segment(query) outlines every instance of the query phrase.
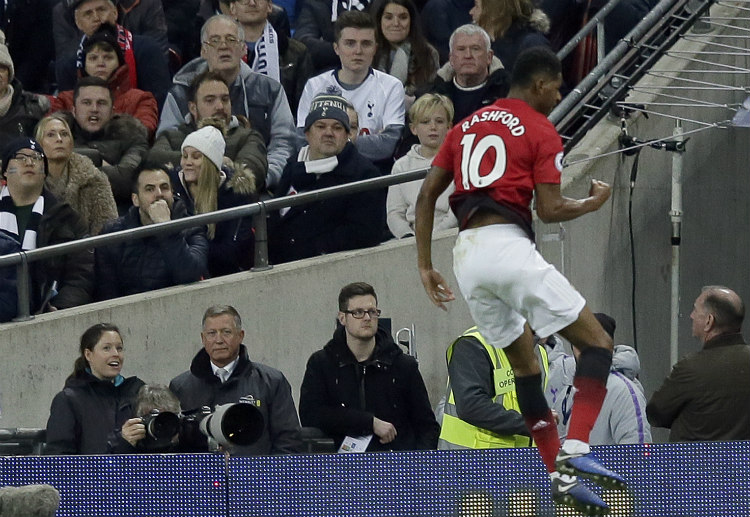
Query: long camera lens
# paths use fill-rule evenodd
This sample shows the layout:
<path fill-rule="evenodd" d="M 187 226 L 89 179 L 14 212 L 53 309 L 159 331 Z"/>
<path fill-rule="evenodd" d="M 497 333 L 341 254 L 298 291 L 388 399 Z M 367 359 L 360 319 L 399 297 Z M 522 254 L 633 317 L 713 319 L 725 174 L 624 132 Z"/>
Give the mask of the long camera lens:
<path fill-rule="evenodd" d="M 246 446 L 255 443 L 262 435 L 265 426 L 263 414 L 252 403 L 244 402 L 226 404 L 216 407 L 215 411 L 202 419 L 199 425 L 201 432 L 222 445 L 229 445 Z"/>

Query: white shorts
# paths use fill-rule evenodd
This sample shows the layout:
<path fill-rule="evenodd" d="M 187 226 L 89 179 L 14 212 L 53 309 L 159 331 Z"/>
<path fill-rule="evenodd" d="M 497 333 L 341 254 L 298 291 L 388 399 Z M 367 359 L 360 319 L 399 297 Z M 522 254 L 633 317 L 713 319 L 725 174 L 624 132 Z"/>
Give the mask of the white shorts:
<path fill-rule="evenodd" d="M 462 230 L 459 234 L 453 250 L 454 260 L 454 272 L 473 319 L 480 332 L 491 345 L 506 348 L 523 333 L 523 328 L 526 320 L 538 336 L 548 336 L 566 327 L 575 321 L 585 305 L 585 300 L 555 267 L 546 262 L 522 229 L 513 224 L 496 224 L 473 229 Z"/>

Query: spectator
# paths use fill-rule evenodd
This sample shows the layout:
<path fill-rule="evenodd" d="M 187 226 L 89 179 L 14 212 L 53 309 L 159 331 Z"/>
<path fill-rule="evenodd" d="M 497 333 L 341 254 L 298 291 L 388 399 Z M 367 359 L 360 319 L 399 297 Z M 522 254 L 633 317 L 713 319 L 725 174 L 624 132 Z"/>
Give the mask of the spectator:
<path fill-rule="evenodd" d="M 654 426 L 670 428 L 669 440 L 673 442 L 688 441 L 750 440 L 750 414 L 747 410 L 750 404 L 750 349 L 744 341 L 741 330 L 745 309 L 742 299 L 731 289 L 721 286 L 706 286 L 695 300 L 691 314 L 693 336 L 699 339 L 703 346 L 702 350 L 689 355 L 674 365 L 669 375 L 650 399 L 646 409 L 649 422 Z"/>
<path fill-rule="evenodd" d="M 246 61 L 253 71 L 266 75 L 280 82 L 284 88 L 292 113 L 297 113 L 298 103 L 307 80 L 314 74 L 312 59 L 305 45 L 299 41 L 292 39 L 282 31 L 276 31 L 269 20 L 273 5 L 271 0 L 231 0 L 230 5 L 231 13 L 243 28 L 245 35 L 244 39 L 247 47 Z"/>
<path fill-rule="evenodd" d="M 521 415 L 515 388 L 515 377 L 504 349 L 488 343 L 476 327 L 471 327 L 448 347 L 446 354 L 448 369 L 448 385 L 446 389 L 446 401 L 438 446 L 442 450 L 530 447 L 533 441 Z M 533 350 L 541 367 L 543 388 L 547 385 L 549 366 L 546 350 L 540 345 Z"/>
<path fill-rule="evenodd" d="M 319 94 L 335 94 L 346 98 L 360 115 L 360 136 L 355 144 L 362 155 L 388 171 L 392 168 L 392 158 L 404 126 L 404 89 L 399 80 L 385 73 L 371 68 L 376 49 L 374 22 L 368 14 L 358 11 L 346 11 L 336 20 L 334 48 L 340 59 L 340 68 L 320 74 L 307 82 L 299 104 L 297 123 L 298 127 L 306 126 L 305 118 L 310 109 L 312 99 Z"/>
<path fill-rule="evenodd" d="M 643 387 L 636 377 L 640 371 L 640 362 L 637 352 L 632 347 L 621 344 L 615 345 L 610 373 L 606 385 L 607 391 L 601 410 L 590 435 L 590 445 L 606 445 L 648 443 L 652 442 L 651 431 L 645 415 L 646 401 Z M 575 390 L 573 386 L 574 375 L 578 358 L 580 354 L 576 348 L 572 349 L 574 355 L 567 355 L 563 345 L 555 341 L 555 346 L 549 351 L 550 367 L 549 380 L 545 394 L 551 408 L 557 412 L 559 418 L 557 427 L 560 439 L 565 439 L 572 409 Z M 595 313 L 595 317 L 613 339 L 616 326 L 614 319 L 604 313 Z"/>
<path fill-rule="evenodd" d="M 294 151 L 295 145 L 294 123 L 287 99 L 280 84 L 267 76 L 256 74 L 242 61 L 244 34 L 242 27 L 228 16 L 216 15 L 204 23 L 201 33 L 202 46 L 201 57 L 189 62 L 176 74 L 162 114 L 157 136 L 166 130 L 174 128 L 187 121 L 186 117 L 189 113 L 189 86 L 197 75 L 207 70 L 220 74 L 229 87 L 233 115 L 244 115 L 250 120 L 251 126 L 262 134 L 268 150 L 268 170 L 267 185 L 271 187 L 277 184 L 285 164 Z"/>
<path fill-rule="evenodd" d="M 89 235 L 99 234 L 105 222 L 117 218 L 117 209 L 107 175 L 97 169 L 89 158 L 73 152 L 74 143 L 71 130 L 64 117 L 53 114 L 42 119 L 37 126 L 35 133 L 36 140 L 40 143 L 48 161 L 48 174 L 45 181 L 45 186 L 56 198 L 70 205 L 78 214 L 87 226 Z"/>
<path fill-rule="evenodd" d="M 348 437 L 371 437 L 366 451 L 436 449 L 439 431 L 416 360 L 402 352 L 385 330 L 378 326 L 380 313 L 377 296 L 372 286 L 361 281 L 343 286 L 338 297 L 338 326 L 331 339 L 322 350 L 315 352 L 308 361 L 300 392 L 300 414 L 302 425 L 316 427 L 331 435 L 338 445 Z"/>
<path fill-rule="evenodd" d="M 132 240 L 96 249 L 97 299 L 108 299 L 198 281 L 204 276 L 207 266 L 208 244 L 204 228 L 193 227 L 173 233 Z M 175 201 L 168 173 L 160 169 L 142 169 L 133 183 L 132 206 L 125 215 L 105 225 L 101 233 L 110 233 L 185 217 L 187 213 L 184 204 L 180 200 Z"/>
<path fill-rule="evenodd" d="M 206 20 L 212 16 L 217 14 L 221 14 L 232 17 L 230 4 L 230 0 L 201 0 L 201 4 L 199 10 L 199 18 Z M 268 17 L 270 22 L 278 33 L 282 33 L 289 37 L 292 35 L 290 23 L 290 19 L 285 8 L 280 4 L 274 3 L 271 7 L 271 13 Z"/>
<path fill-rule="evenodd" d="M 347 102 L 346 109 L 347 114 L 349 118 L 350 127 L 349 134 L 349 141 L 355 144 L 357 139 L 359 135 L 359 119 L 358 114 L 356 110 L 351 104 Z"/>
<path fill-rule="evenodd" d="M 269 253 L 272 263 L 280 263 L 340 251 L 374 246 L 380 242 L 384 213 L 384 192 L 371 190 L 342 197 L 332 201 L 321 201 L 281 210 L 270 231 Z M 348 142 L 349 119 L 345 110 L 346 100 L 341 97 L 324 95 L 315 98 L 305 122 L 305 134 L 309 144 L 301 149 L 296 160 L 291 162 L 285 169 L 276 195 L 290 195 L 376 177 L 380 174 L 376 167 L 359 153 L 352 143 Z"/>
<path fill-rule="evenodd" d="M 405 88 L 407 110 L 414 101 L 417 91 L 422 91 L 434 81 L 439 65 L 438 51 L 428 43 L 422 33 L 418 12 L 412 0 L 381 0 L 375 9 L 374 17 L 375 21 L 377 50 L 374 58 L 375 68 L 398 78 Z"/>
<path fill-rule="evenodd" d="M 116 113 L 123 113 L 131 115 L 139 120 L 146 128 L 152 138 L 158 124 L 158 109 L 156 100 L 152 93 L 132 87 L 129 77 L 129 66 L 125 61 L 123 53 L 117 41 L 117 29 L 113 25 L 102 24 L 93 35 L 84 42 L 82 48 L 82 60 L 84 67 L 78 71 L 79 77 L 94 76 L 98 77 L 105 81 L 112 92 L 114 101 L 112 110 Z M 74 108 L 73 95 L 73 90 L 60 91 L 56 96 L 50 96 L 50 112 L 66 110 L 70 111 Z"/>
<path fill-rule="evenodd" d="M 449 60 L 449 40 L 454 31 L 460 26 L 472 23 L 472 19 L 469 13 L 474 4 L 474 0 L 429 0 L 421 11 L 422 22 L 427 40 L 436 48 L 439 54 L 441 65 Z"/>
<path fill-rule="evenodd" d="M 132 403 L 138 390 L 144 383 L 137 377 L 124 378 L 121 374 L 124 361 L 123 341 L 118 327 L 110 323 L 99 323 L 87 329 L 81 336 L 79 357 L 75 360 L 73 373 L 67 378 L 64 389 L 55 396 L 52 402 L 47 426 L 46 443 L 44 453 L 48 455 L 103 454 L 107 452 L 107 439 L 109 431 L 120 426 L 133 415 Z"/>
<path fill-rule="evenodd" d="M 481 27 L 474 25 L 463 25 L 454 31 L 450 40 L 450 53 L 449 62 L 440 69 L 431 91 L 445 95 L 453 102 L 455 112 L 453 122 L 457 123 L 475 111 L 492 103 L 499 98 L 505 97 L 508 93 L 510 78 L 509 74 L 503 67 L 503 63 L 493 55 L 489 36 Z"/>
<path fill-rule="evenodd" d="M 203 19 L 199 14 L 201 0 L 160 0 L 165 14 L 167 30 L 167 38 L 170 50 L 170 71 L 177 71 L 173 66 L 178 69 L 181 65 L 198 56 L 200 51 L 199 34 Z"/>
<path fill-rule="evenodd" d="M 20 81 L 15 75 L 14 63 L 5 44 L 5 35 L 0 30 L 0 137 L 4 141 L 15 137 L 32 135 L 35 124 L 42 118 L 49 107 L 49 103 L 45 97 L 25 91 Z"/>
<path fill-rule="evenodd" d="M 248 446 L 236 446 L 230 452 L 237 455 L 291 454 L 301 452 L 300 424 L 289 384 L 283 373 L 273 368 L 249 359 L 247 346 L 242 343 L 245 336 L 240 315 L 233 306 L 218 306 L 208 307 L 203 317 L 201 337 L 204 348 L 194 356 L 189 370 L 179 375 L 170 382 L 170 390 L 175 393 L 185 411 L 206 406 L 213 409 L 216 405 L 239 402 L 241 397 L 252 396 L 264 418 L 265 427 L 259 440 Z"/>
<path fill-rule="evenodd" d="M 108 452 L 116 454 L 136 454 L 180 452 L 192 452 L 180 446 L 179 433 L 167 440 L 158 440 L 148 436 L 143 418 L 151 415 L 154 410 L 160 413 L 169 412 L 179 416 L 181 412 L 180 403 L 176 396 L 165 386 L 144 384 L 139 389 L 133 403 L 134 411 L 134 417 L 127 420 L 108 436 Z"/>
<path fill-rule="evenodd" d="M 262 191 L 265 187 L 268 168 L 267 153 L 262 134 L 249 127 L 249 122 L 244 117 L 233 115 L 229 90 L 225 81 L 219 73 L 206 70 L 194 78 L 191 84 L 189 97 L 187 122 L 180 124 L 177 128 L 163 131 L 148 154 L 146 162 L 148 166 L 162 167 L 180 162 L 182 144 L 186 136 L 198 129 L 201 121 L 210 118 L 223 124 L 225 128 L 225 147 L 224 164 L 231 166 L 236 164 L 244 169 L 249 169 L 253 174 L 257 191 Z"/>
<path fill-rule="evenodd" d="M 22 1 L 6 1 L 0 2 L 0 32 L 4 32 L 7 46 L 15 63 L 15 74 L 28 90 L 33 92 L 46 93 L 50 91 L 50 66 L 54 61 L 55 57 L 54 42 L 49 36 L 53 31 L 52 7 L 58 0 L 26 0 Z"/>
<path fill-rule="evenodd" d="M 251 172 L 240 167 L 232 168 L 222 166 L 225 142 L 221 131 L 215 127 L 208 125 L 188 135 L 183 142 L 180 168 L 170 171 L 170 177 L 175 190 L 175 197 L 183 201 L 190 215 L 205 213 L 252 203 L 258 200 L 255 188 L 255 179 Z M 213 277 L 239 272 L 253 266 L 254 236 L 252 226 L 252 216 L 236 219 L 209 224 L 207 234 L 209 240 L 208 259 L 208 272 Z"/>
<path fill-rule="evenodd" d="M 319 73 L 339 66 L 339 59 L 333 45 L 336 40 L 334 24 L 344 12 L 352 11 L 367 12 L 372 2 L 371 0 L 358 0 L 354 1 L 338 0 L 305 0 L 302 4 L 296 24 L 295 38 L 304 43 L 310 52 L 316 72 Z"/>
<path fill-rule="evenodd" d="M 126 211 L 130 203 L 130 188 L 134 174 L 140 165 L 147 151 L 147 130 L 139 121 L 130 115 L 113 113 L 113 95 L 106 82 L 98 77 L 92 76 L 80 79 L 74 91 L 73 117 L 69 122 L 76 145 L 75 151 L 88 156 L 108 176 L 119 213 Z"/>
<path fill-rule="evenodd" d="M 127 0 L 123 3 L 131 4 L 129 12 L 123 13 L 121 25 L 117 23 L 119 12 L 113 0 L 61 0 L 54 10 L 56 58 L 56 73 L 59 90 L 68 90 L 74 88 L 78 69 L 84 68 L 82 47 L 87 38 L 91 37 L 103 23 L 111 24 L 117 28 L 117 40 L 123 52 L 125 61 L 128 65 L 128 75 L 131 87 L 151 92 L 156 99 L 160 110 L 169 86 L 169 73 L 166 55 L 167 51 L 166 28 L 160 0 Z"/>
<path fill-rule="evenodd" d="M 2 163 L 2 175 L 7 183 L 0 192 L 0 230 L 11 237 L 26 251 L 71 241 L 87 236 L 87 227 L 75 211 L 66 203 L 58 201 L 44 186 L 47 170 L 47 159 L 39 143 L 29 138 L 19 137 L 9 142 L 5 148 Z M 94 283 L 92 255 L 88 250 L 34 262 L 30 265 L 31 291 L 31 313 L 37 313 L 81 305 L 90 302 Z"/>
<path fill-rule="evenodd" d="M 411 132 L 416 135 L 420 143 L 414 144 L 405 156 L 396 161 L 392 170 L 392 174 L 429 168 L 443 141 L 448 130 L 452 127 L 453 113 L 452 103 L 447 97 L 437 94 L 425 94 L 416 101 L 409 111 L 410 127 Z M 414 235 L 415 211 L 416 199 L 422 184 L 423 179 L 389 186 L 386 204 L 387 224 L 393 236 L 400 239 Z M 440 195 L 437 201 L 433 229 L 439 231 L 457 227 L 457 221 L 450 208 L 448 199 L 454 188 L 450 187 Z"/>
<path fill-rule="evenodd" d="M 470 12 L 474 23 L 486 30 L 493 41 L 491 48 L 507 70 L 512 70 L 517 56 L 523 50 L 536 46 L 552 47 L 546 36 L 550 28 L 550 20 L 544 12 L 536 7 L 532 0 L 474 0 L 474 6 Z"/>
<path fill-rule="evenodd" d="M 9 322 L 18 315 L 17 292 L 17 278 L 15 266 L 7 266 L 0 269 L 0 323 Z M 21 247 L 17 240 L 0 230 L 0 256 L 20 252 Z"/>

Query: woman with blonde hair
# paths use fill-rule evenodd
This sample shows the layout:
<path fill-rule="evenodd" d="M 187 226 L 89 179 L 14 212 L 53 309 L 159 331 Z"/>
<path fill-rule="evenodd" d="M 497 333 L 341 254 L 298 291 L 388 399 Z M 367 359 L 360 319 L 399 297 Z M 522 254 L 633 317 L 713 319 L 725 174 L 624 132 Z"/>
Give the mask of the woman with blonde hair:
<path fill-rule="evenodd" d="M 545 12 L 535 6 L 532 0 L 475 0 L 474 6 L 470 12 L 474 23 L 486 30 L 492 40 L 491 47 L 495 55 L 501 60 L 504 67 L 510 73 L 520 52 L 528 48 L 539 46 L 551 47 L 550 43 L 546 36 L 550 28 L 550 21 Z"/>
<path fill-rule="evenodd" d="M 71 130 L 65 118 L 59 114 L 53 114 L 40 120 L 35 129 L 35 139 L 40 143 L 48 161 L 48 175 L 45 181 L 45 186 L 59 201 L 68 203 L 85 222 L 91 235 L 98 234 L 105 222 L 117 218 L 117 210 L 109 180 L 105 173 L 96 168 L 89 158 L 73 152 L 74 143 Z"/>
<path fill-rule="evenodd" d="M 240 163 L 225 164 L 225 140 L 222 131 L 212 125 L 205 125 L 187 136 L 182 144 L 180 167 L 170 171 L 175 198 L 183 200 L 190 215 L 201 214 L 256 202 L 258 198 L 254 174 Z M 208 269 L 212 277 L 239 272 L 252 266 L 253 261 L 254 241 L 251 216 L 208 225 L 209 248 Z"/>

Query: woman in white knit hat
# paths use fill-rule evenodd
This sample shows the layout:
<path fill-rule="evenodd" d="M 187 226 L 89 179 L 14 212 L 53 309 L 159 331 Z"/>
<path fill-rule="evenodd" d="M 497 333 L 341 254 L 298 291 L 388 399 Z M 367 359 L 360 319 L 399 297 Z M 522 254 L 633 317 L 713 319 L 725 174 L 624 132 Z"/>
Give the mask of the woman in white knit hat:
<path fill-rule="evenodd" d="M 253 173 L 240 165 L 235 168 L 233 164 L 225 165 L 225 141 L 222 132 L 212 125 L 206 125 L 187 136 L 181 147 L 182 154 L 179 168 L 170 171 L 175 197 L 182 199 L 190 214 L 200 214 L 256 202 L 258 198 Z M 254 240 L 251 216 L 241 219 L 227 220 L 208 226 L 209 246 L 208 266 L 210 275 L 214 277 L 238 272 L 251 267 L 253 262 Z"/>

